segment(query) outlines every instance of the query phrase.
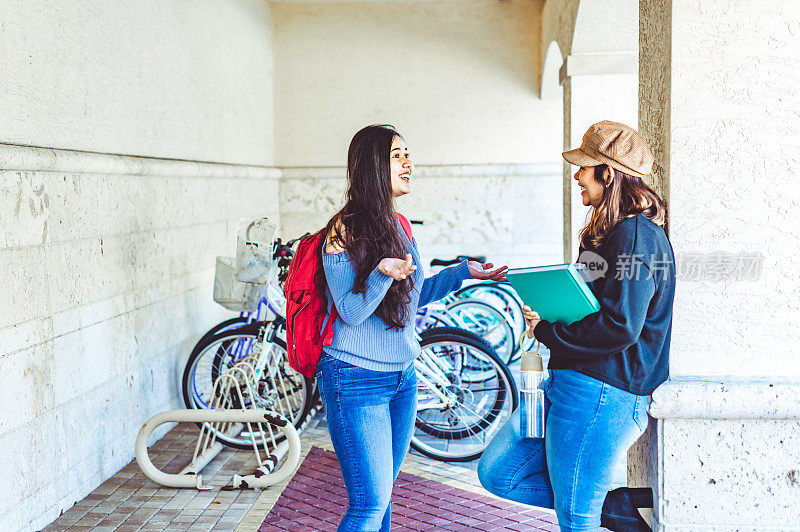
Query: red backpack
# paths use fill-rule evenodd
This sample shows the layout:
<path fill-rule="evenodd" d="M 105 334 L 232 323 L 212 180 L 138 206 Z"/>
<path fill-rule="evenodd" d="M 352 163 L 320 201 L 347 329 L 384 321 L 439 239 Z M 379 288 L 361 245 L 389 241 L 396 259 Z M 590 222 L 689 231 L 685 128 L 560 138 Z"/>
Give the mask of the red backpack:
<path fill-rule="evenodd" d="M 322 325 L 328 312 L 324 300 L 318 294 L 314 281 L 317 271 L 323 267 L 321 260 L 322 247 L 326 236 L 323 230 L 302 239 L 292 259 L 284 289 L 286 300 L 286 339 L 289 362 L 292 368 L 307 377 L 313 378 L 324 346 L 331 346 L 333 339 L 333 324 L 338 316 L 337 308 L 332 304 L 330 318 L 322 332 Z M 411 225 L 405 217 L 396 213 L 407 236 L 412 240 Z"/>

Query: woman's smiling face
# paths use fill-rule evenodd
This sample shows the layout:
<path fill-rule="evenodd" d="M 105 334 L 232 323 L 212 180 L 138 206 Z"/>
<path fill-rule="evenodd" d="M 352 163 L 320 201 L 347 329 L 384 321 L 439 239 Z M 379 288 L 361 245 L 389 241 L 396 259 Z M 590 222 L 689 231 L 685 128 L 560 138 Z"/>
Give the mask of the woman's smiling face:
<path fill-rule="evenodd" d="M 602 198 L 604 189 L 604 185 L 596 181 L 595 176 L 595 166 L 583 166 L 578 168 L 573 177 L 578 183 L 582 201 L 585 206 L 597 206 Z"/>
<path fill-rule="evenodd" d="M 413 166 L 408 149 L 403 139 L 399 136 L 395 136 L 392 142 L 390 154 L 390 168 L 392 192 L 394 199 L 411 192 L 411 177 L 413 173 Z"/>

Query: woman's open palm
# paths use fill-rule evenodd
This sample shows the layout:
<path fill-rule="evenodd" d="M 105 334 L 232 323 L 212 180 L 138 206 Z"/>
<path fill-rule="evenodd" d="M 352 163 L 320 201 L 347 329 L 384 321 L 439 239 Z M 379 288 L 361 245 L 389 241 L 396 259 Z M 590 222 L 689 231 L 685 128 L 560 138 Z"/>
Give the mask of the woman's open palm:
<path fill-rule="evenodd" d="M 508 270 L 508 267 L 504 265 L 497 268 L 491 263 L 482 264 L 474 261 L 469 261 L 468 265 L 471 276 L 475 279 L 482 280 L 500 281 L 503 282 L 507 280 L 505 275 Z"/>
<path fill-rule="evenodd" d="M 380 262 L 378 267 L 381 272 L 397 281 L 404 279 L 418 268 L 413 263 L 412 255 L 409 252 L 406 256 L 405 260 L 397 258 L 385 258 Z"/>

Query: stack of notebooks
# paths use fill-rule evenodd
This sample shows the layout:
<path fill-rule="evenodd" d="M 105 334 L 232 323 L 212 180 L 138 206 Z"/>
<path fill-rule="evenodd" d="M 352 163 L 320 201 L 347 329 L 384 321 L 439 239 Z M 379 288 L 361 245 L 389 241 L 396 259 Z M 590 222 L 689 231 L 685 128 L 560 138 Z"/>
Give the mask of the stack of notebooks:
<path fill-rule="evenodd" d="M 579 263 L 509 269 L 507 273 L 508 281 L 517 292 L 524 304 L 529 306 L 545 320 L 552 322 L 571 323 L 600 310 L 600 305 L 584 279 L 585 267 Z"/>

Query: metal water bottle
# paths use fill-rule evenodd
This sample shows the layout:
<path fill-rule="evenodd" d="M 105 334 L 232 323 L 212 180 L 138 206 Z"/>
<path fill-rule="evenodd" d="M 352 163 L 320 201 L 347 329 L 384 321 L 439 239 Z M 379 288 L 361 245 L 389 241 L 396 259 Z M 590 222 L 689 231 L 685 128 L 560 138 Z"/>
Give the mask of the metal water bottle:
<path fill-rule="evenodd" d="M 544 373 L 542 357 L 538 354 L 539 348 L 538 341 L 536 351 L 526 351 L 521 358 L 521 374 L 520 429 L 522 437 L 531 438 L 545 438 L 545 400 L 544 391 L 541 387 L 544 377 Z"/>

